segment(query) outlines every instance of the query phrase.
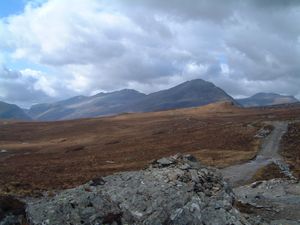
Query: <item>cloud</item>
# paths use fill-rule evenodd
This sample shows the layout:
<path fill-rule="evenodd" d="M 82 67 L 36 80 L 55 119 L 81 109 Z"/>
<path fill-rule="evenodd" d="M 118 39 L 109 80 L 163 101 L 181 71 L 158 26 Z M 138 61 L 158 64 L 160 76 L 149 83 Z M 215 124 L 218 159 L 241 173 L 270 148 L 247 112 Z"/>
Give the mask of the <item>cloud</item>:
<path fill-rule="evenodd" d="M 260 91 L 270 91 L 300 96 L 297 86 L 300 81 L 300 27 L 295 25 L 295 21 L 300 21 L 300 8 L 299 1 L 249 0 L 222 1 L 218 0 L 192 0 L 188 1 L 174 0 L 159 1 L 155 0 L 114 0 L 110 1 L 94 0 L 51 0 L 38 2 L 29 2 L 23 13 L 0 20 L 0 48 L 10 58 L 1 62 L 7 64 L 25 60 L 47 70 L 36 71 L 31 68 L 25 68 L 18 72 L 8 71 L 13 78 L 8 86 L 1 85 L 0 93 L 3 100 L 32 103 L 38 101 L 47 101 L 59 98 L 64 98 L 73 94 L 90 94 L 99 91 L 108 91 L 123 88 L 134 88 L 147 93 L 169 87 L 190 79 L 201 78 L 214 82 L 234 96 L 245 96 Z M 8 84 L 9 82 L 6 74 L 2 81 Z M 19 85 L 19 91 L 12 91 L 15 85 Z M 23 91 L 26 95 L 15 93 Z"/>
<path fill-rule="evenodd" d="M 43 72 L 30 69 L 26 69 L 19 71 L 11 70 L 3 66 L 0 66 L 0 101 L 6 101 L 15 103 L 23 107 L 28 107 L 32 104 L 54 100 L 61 98 L 60 93 L 64 92 L 67 96 L 71 96 L 76 93 L 70 90 L 66 90 L 63 83 L 58 80 L 53 76 L 48 75 L 43 73 Z"/>
<path fill-rule="evenodd" d="M 30 76 L 24 76 L 21 72 L 15 71 L 10 70 L 4 67 L 0 67 L 0 100 L 3 100 L 11 102 L 17 102 L 21 104 L 22 104 L 23 101 L 27 103 L 28 99 L 45 100 L 47 96 L 39 87 L 34 85 L 38 82 L 37 78 Z"/>
<path fill-rule="evenodd" d="M 151 11 L 157 14 L 170 17 L 170 18 L 180 20 L 197 20 L 201 19 L 216 22 L 220 22 L 228 18 L 233 14 L 235 9 L 234 5 L 239 4 L 241 0 L 227 0 L 226 3 L 218 0 L 197 0 L 191 0 L 187 2 L 179 0 L 169 0 L 165 1 L 155 0 L 124 0 L 120 2 L 126 8 L 132 11 L 132 7 L 136 10 L 140 10 Z"/>

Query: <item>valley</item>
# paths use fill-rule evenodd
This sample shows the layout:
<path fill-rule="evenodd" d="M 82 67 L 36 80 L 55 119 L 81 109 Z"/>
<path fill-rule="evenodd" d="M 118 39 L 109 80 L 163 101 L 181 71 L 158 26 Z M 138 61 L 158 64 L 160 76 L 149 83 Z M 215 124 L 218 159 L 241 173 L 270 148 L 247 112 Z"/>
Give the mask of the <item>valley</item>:
<path fill-rule="evenodd" d="M 223 102 L 200 107 L 148 113 L 125 114 L 111 117 L 75 120 L 54 122 L 1 122 L 0 128 L 0 147 L 5 152 L 0 153 L 0 189 L 1 193 L 23 195 L 37 195 L 46 190 L 53 190 L 69 188 L 83 183 L 99 175 L 106 175 L 121 171 L 134 170 L 144 168 L 151 160 L 178 153 L 191 153 L 206 165 L 222 168 L 246 162 L 256 157 L 262 143 L 263 138 L 257 136 L 261 129 L 271 129 L 269 121 L 291 121 L 299 118 L 300 108 L 296 107 L 288 110 L 281 108 L 273 108 L 261 109 L 257 108 L 247 109 L 237 107 L 228 102 Z"/>
<path fill-rule="evenodd" d="M 172 0 L 112 1 L 90 0 L 2 0 L 0 7 L 0 225 L 300 225 L 300 25 L 300 0 L 263 0 L 231 1 L 214 0 L 188 1 Z"/>

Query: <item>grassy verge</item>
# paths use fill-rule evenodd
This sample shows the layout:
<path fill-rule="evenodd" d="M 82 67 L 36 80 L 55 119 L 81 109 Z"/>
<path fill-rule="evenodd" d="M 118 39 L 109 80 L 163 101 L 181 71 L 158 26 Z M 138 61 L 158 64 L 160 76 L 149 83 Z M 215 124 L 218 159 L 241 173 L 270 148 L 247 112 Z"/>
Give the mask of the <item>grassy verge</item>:
<path fill-rule="evenodd" d="M 295 123 L 289 124 L 288 130 L 284 136 L 283 137 L 281 143 L 281 154 L 286 162 L 289 164 L 294 176 L 300 179 L 300 122 Z"/>

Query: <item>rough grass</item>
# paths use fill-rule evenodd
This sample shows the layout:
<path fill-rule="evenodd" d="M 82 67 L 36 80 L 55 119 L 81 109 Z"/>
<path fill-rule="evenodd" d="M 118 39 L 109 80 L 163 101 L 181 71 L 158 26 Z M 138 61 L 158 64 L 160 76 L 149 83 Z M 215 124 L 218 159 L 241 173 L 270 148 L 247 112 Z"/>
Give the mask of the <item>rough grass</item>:
<path fill-rule="evenodd" d="M 285 176 L 280 169 L 275 163 L 270 163 L 272 164 L 266 165 L 267 166 L 261 168 L 258 170 L 257 171 L 248 183 L 252 183 L 254 182 L 266 180 L 270 180 L 276 178 L 285 178 Z"/>
<path fill-rule="evenodd" d="M 288 130 L 286 134 L 283 137 L 281 143 L 281 150 L 282 148 L 281 154 L 284 158 L 287 163 L 289 164 L 294 176 L 300 179 L 300 122 L 296 122 L 298 123 L 293 123 L 289 124 Z"/>
<path fill-rule="evenodd" d="M 220 168 L 223 168 L 234 164 L 238 164 L 246 162 L 254 158 L 259 150 L 260 146 L 260 142 L 259 140 L 255 140 L 252 144 L 252 151 L 244 151 L 228 150 L 224 149 L 208 150 L 206 149 L 195 152 L 190 152 L 190 154 L 192 154 L 203 163 L 206 165 L 213 166 Z"/>

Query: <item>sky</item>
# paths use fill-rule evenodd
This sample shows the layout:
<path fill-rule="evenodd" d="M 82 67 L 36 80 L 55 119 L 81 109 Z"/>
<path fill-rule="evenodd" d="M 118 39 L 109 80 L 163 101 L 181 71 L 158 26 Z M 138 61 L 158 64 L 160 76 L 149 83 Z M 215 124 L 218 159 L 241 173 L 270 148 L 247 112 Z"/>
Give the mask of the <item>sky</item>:
<path fill-rule="evenodd" d="M 0 5 L 0 100 L 17 104 L 23 107 L 30 107 L 32 104 L 55 101 L 77 95 L 91 95 L 102 92 L 131 88 L 145 93 L 149 93 L 174 86 L 185 81 L 199 78 L 213 82 L 234 97 L 245 97 L 260 92 L 273 92 L 300 97 L 300 0 L 178 0 L 18 0 L 1 0 Z"/>

